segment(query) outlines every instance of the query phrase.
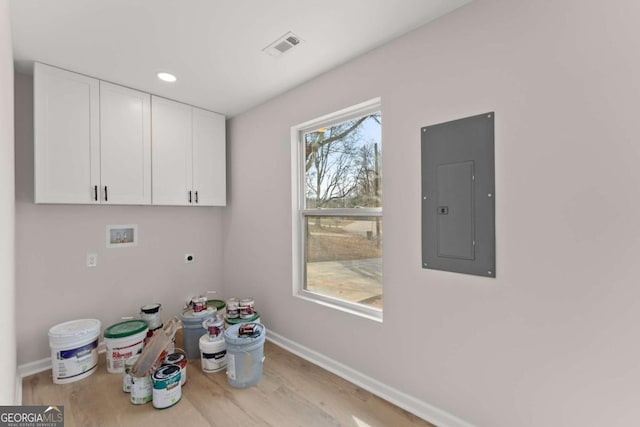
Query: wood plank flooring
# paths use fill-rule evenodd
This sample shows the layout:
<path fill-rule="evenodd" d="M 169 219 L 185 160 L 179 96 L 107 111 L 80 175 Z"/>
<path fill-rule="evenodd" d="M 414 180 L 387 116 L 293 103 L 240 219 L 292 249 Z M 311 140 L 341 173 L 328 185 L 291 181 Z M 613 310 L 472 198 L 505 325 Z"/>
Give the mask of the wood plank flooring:
<path fill-rule="evenodd" d="M 206 374 L 201 369 L 200 360 L 189 361 L 187 372 L 187 381 L 182 390 L 182 400 L 172 407 L 162 410 L 154 409 L 151 403 L 144 405 L 134 405 L 129 402 L 129 394 L 122 392 L 122 375 L 106 373 L 104 353 L 100 355 L 98 370 L 90 376 L 74 383 L 59 385 L 53 384 L 50 370 L 23 379 L 23 405 L 64 405 L 66 427 L 103 426 L 262 426 L 286 427 L 291 426 L 338 426 L 369 427 L 434 426 L 319 367 L 267 341 L 264 350 L 266 357 L 260 382 L 255 386 L 245 389 L 236 389 L 228 386 L 225 371 Z"/>

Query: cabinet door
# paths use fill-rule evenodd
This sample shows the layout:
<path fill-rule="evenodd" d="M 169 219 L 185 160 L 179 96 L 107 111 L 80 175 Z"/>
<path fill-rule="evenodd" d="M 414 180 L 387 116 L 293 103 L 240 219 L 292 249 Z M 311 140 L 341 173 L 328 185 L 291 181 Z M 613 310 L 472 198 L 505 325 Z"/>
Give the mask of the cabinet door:
<path fill-rule="evenodd" d="M 152 95 L 152 166 L 152 200 L 154 205 L 189 205 L 195 200 L 192 188 L 192 134 L 191 107 L 177 102 L 158 97 Z M 191 203 L 189 199 L 191 193 Z"/>
<path fill-rule="evenodd" d="M 210 206 L 226 206 L 226 194 L 225 117 L 219 114 L 193 107 L 192 111 L 193 129 L 193 184 L 194 194 L 198 197 L 194 199 L 197 205 Z"/>
<path fill-rule="evenodd" d="M 151 204 L 151 150 L 150 95 L 145 93 L 100 81 L 100 119 L 101 203 L 114 204 Z"/>
<path fill-rule="evenodd" d="M 35 203 L 98 203 L 94 196 L 94 188 L 100 187 L 99 152 L 99 83 L 96 79 L 37 63 L 34 67 L 34 141 Z"/>

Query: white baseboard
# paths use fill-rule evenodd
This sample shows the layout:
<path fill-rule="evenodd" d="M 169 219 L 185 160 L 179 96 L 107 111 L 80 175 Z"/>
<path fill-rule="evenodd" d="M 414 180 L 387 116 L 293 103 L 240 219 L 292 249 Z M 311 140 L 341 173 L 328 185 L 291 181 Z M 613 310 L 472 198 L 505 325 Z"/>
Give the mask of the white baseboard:
<path fill-rule="evenodd" d="M 48 370 L 52 369 L 51 357 L 23 364 L 18 366 L 16 372 L 16 386 L 15 405 L 22 405 L 22 394 L 23 378 L 32 375 Z M 103 353 L 105 350 L 105 346 L 104 342 L 100 342 L 98 346 L 98 353 Z"/>
<path fill-rule="evenodd" d="M 267 340 L 310 362 L 323 368 L 397 406 L 423 419 L 440 427 L 474 427 L 473 425 L 447 412 L 384 384 L 349 367 L 271 331 L 267 332 Z"/>
<path fill-rule="evenodd" d="M 474 427 L 473 425 L 447 412 L 407 394 L 388 386 L 345 365 L 284 337 L 270 330 L 267 335 L 268 340 L 298 356 L 331 372 L 417 416 L 440 427 Z M 16 378 L 16 405 L 22 405 L 22 384 L 23 378 L 52 368 L 51 359 L 47 358 L 18 366 Z M 98 349 L 99 353 L 105 352 L 104 342 L 100 342 Z"/>

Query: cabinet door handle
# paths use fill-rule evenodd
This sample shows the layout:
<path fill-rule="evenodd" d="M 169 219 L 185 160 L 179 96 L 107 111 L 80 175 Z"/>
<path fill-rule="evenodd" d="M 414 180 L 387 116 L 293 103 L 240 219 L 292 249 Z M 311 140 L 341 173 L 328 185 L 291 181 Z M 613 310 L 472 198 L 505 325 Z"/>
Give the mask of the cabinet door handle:
<path fill-rule="evenodd" d="M 107 186 L 105 186 L 105 201 L 108 201 L 108 193 Z"/>
<path fill-rule="evenodd" d="M 94 187 L 94 200 L 97 201 L 98 201 L 98 187 L 96 184 Z"/>
<path fill-rule="evenodd" d="M 195 191 L 195 203 L 198 203 L 198 191 Z"/>
<path fill-rule="evenodd" d="M 188 193 L 189 201 L 189 203 L 192 203 L 192 193 L 191 189 Z"/>

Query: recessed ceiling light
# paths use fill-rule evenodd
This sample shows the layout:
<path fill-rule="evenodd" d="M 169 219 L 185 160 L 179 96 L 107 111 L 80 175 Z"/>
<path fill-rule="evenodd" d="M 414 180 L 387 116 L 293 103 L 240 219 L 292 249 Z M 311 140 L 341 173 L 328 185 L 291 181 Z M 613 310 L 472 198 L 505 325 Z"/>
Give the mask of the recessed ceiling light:
<path fill-rule="evenodd" d="M 168 82 L 174 82 L 177 80 L 176 76 L 170 73 L 166 72 L 158 72 L 157 75 L 158 78 L 163 81 Z"/>

